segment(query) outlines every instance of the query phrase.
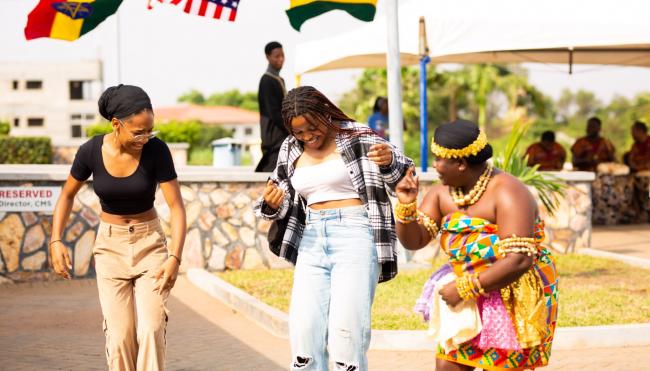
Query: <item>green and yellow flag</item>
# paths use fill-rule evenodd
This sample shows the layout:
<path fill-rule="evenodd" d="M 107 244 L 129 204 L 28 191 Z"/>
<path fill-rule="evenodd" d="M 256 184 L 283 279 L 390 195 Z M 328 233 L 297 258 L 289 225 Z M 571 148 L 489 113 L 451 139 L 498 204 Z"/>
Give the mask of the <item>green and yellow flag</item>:
<path fill-rule="evenodd" d="M 72 41 L 89 32 L 95 28 L 102 22 L 111 15 L 115 13 L 121 4 L 123 0 L 40 0 L 36 6 L 28 16 L 27 24 L 24 31 L 27 40 L 44 37 Z"/>
<path fill-rule="evenodd" d="M 332 10 L 341 10 L 345 11 L 357 19 L 368 22 L 372 21 L 375 15 L 377 0 L 291 0 L 290 7 L 286 12 L 289 18 L 290 23 L 295 30 L 299 31 L 303 23 L 307 20 L 315 17 Z"/>

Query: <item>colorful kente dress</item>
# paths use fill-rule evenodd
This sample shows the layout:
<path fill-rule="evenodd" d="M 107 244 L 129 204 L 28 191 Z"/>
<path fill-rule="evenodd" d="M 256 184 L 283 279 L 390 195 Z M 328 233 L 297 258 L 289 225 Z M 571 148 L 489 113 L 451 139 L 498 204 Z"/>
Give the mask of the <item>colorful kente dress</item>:
<path fill-rule="evenodd" d="M 439 345 L 437 357 L 450 361 L 487 370 L 507 370 L 542 367 L 548 364 L 557 315 L 557 297 L 558 283 L 554 259 L 547 249 L 538 244 L 538 251 L 533 267 L 514 282 L 498 291 L 493 291 L 477 298 L 476 302 L 481 319 L 482 328 L 476 337 L 447 352 Z M 415 307 L 428 320 L 428 311 L 435 283 L 447 274 L 454 273 L 457 277 L 467 273 L 481 273 L 502 257 L 498 250 L 498 226 L 485 219 L 470 217 L 457 211 L 442 220 L 440 245 L 449 258 L 449 262 L 436 271 L 425 285 L 423 293 Z M 544 225 L 540 220 L 535 227 L 535 239 L 540 244 L 544 238 Z"/>

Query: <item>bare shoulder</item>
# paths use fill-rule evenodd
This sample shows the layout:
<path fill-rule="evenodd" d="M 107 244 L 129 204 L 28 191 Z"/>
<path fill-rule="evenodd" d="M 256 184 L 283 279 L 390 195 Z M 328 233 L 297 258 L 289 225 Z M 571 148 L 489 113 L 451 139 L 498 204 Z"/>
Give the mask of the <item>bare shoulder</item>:
<path fill-rule="evenodd" d="M 441 183 L 435 183 L 427 193 L 426 197 L 429 195 L 437 195 L 447 193 L 449 192 L 448 186 L 446 186 Z"/>
<path fill-rule="evenodd" d="M 443 192 L 448 192 L 447 187 L 441 184 L 436 184 L 427 191 L 422 198 L 422 202 L 419 209 L 435 219 L 439 219 L 441 214 L 440 207 L 440 197 L 445 193 Z"/>
<path fill-rule="evenodd" d="M 522 206 L 527 204 L 531 206 L 537 205 L 536 204 L 534 197 L 527 186 L 520 180 L 516 177 L 504 171 L 500 170 L 494 177 L 493 182 L 493 187 L 498 189 L 496 200 L 497 200 L 497 207 L 499 205 L 508 207 L 513 206 Z"/>

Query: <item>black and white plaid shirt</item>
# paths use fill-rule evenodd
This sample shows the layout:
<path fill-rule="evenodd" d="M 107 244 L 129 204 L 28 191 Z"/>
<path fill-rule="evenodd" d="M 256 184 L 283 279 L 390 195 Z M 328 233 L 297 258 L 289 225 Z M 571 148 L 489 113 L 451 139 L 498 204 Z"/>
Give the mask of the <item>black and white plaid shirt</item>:
<path fill-rule="evenodd" d="M 395 186 L 413 164 L 412 160 L 403 155 L 398 149 L 391 144 L 393 156 L 392 164 L 385 166 L 380 166 L 369 160 L 367 154 L 372 144 L 389 143 L 375 135 L 366 135 L 348 136 L 339 134 L 336 138 L 336 145 L 349 172 L 352 182 L 367 210 L 381 267 L 379 282 L 388 281 L 397 275 L 397 264 L 395 223 L 393 217 L 393 211 L 388 192 L 393 194 Z M 295 264 L 302 235 L 305 225 L 306 200 L 297 193 L 291 200 L 291 194 L 296 192 L 291 189 L 290 179 L 294 171 L 294 164 L 303 151 L 301 143 L 294 137 L 290 135 L 281 146 L 276 167 L 270 178 L 285 192 L 285 197 L 279 209 L 275 210 L 269 208 L 260 196 L 254 207 L 257 216 L 268 220 L 289 219 L 279 252 L 274 252 L 280 257 Z M 367 127 L 358 123 L 348 122 L 342 124 L 342 128 Z"/>

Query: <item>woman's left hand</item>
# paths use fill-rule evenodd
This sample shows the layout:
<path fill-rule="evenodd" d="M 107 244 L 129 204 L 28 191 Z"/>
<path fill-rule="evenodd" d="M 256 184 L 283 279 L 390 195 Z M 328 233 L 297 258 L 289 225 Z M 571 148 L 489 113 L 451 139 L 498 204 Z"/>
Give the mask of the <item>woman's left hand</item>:
<path fill-rule="evenodd" d="M 387 166 L 391 164 L 393 159 L 392 149 L 390 145 L 386 143 L 382 143 L 373 145 L 368 149 L 370 150 L 367 154 L 369 159 L 375 163 L 380 166 Z"/>
<path fill-rule="evenodd" d="M 455 281 L 454 281 L 447 284 L 440 290 L 440 294 L 442 298 L 449 307 L 452 308 L 459 304 L 462 300 L 458 292 Z"/>
<path fill-rule="evenodd" d="M 154 276 L 156 284 L 155 283 L 154 292 L 158 291 L 157 292 L 162 295 L 164 291 L 169 291 L 174 286 L 177 276 L 179 268 L 178 260 L 170 256 L 163 264 L 158 270 Z"/>

